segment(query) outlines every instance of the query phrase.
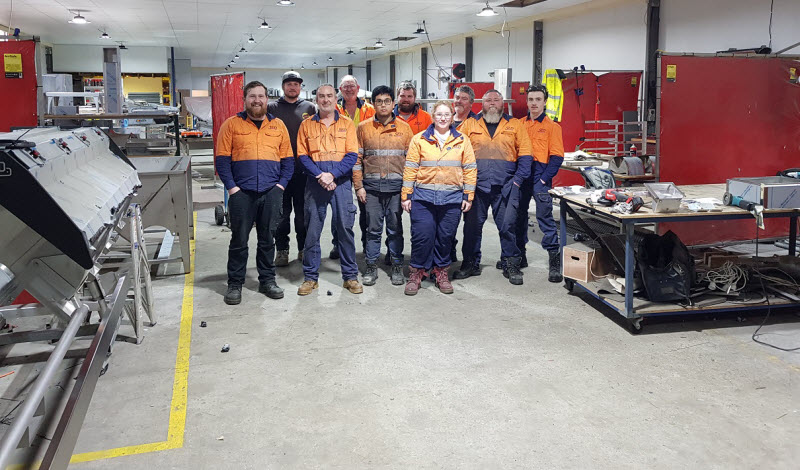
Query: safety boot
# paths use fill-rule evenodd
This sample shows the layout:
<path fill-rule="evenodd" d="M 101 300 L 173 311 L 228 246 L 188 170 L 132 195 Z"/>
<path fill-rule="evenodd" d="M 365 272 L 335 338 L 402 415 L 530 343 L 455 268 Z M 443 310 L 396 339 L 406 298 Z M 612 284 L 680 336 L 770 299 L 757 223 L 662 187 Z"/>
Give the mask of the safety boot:
<path fill-rule="evenodd" d="M 422 281 L 427 274 L 425 270 L 412 267 L 410 267 L 409 270 L 410 275 L 404 291 L 406 295 L 416 295 L 420 287 Z"/>
<path fill-rule="evenodd" d="M 480 265 L 476 260 L 472 259 L 464 259 L 460 268 L 454 272 L 453 279 L 459 280 L 460 279 L 465 279 L 472 276 L 479 276 L 481 273 L 481 269 Z"/>
<path fill-rule="evenodd" d="M 523 285 L 523 274 L 520 270 L 521 257 L 508 257 L 503 259 L 505 266 L 503 272 L 504 277 L 508 278 L 510 283 L 514 285 Z"/>
<path fill-rule="evenodd" d="M 318 288 L 318 282 L 313 280 L 305 280 L 298 289 L 298 295 L 302 296 L 309 295 L 313 290 Z"/>
<path fill-rule="evenodd" d="M 229 305 L 238 305 L 241 301 L 241 297 L 242 285 L 229 285 L 226 293 L 224 297 L 224 302 Z"/>
<path fill-rule="evenodd" d="M 441 293 L 448 294 L 453 294 L 453 287 L 448 277 L 448 270 L 449 266 L 445 266 L 443 267 L 434 267 L 432 271 L 434 275 L 435 283 L 439 289 Z"/>
<path fill-rule="evenodd" d="M 334 246 L 331 250 L 329 254 L 329 258 L 333 260 L 336 260 L 340 258 L 340 256 L 338 246 Z"/>
<path fill-rule="evenodd" d="M 288 266 L 289 262 L 289 249 L 285 250 L 278 250 L 275 257 L 275 263 L 274 263 L 276 267 L 283 267 Z"/>
<path fill-rule="evenodd" d="M 402 262 L 393 262 L 391 269 L 391 277 L 390 275 L 392 285 L 402 285 L 405 281 L 405 277 L 403 273 Z"/>
<path fill-rule="evenodd" d="M 367 263 L 365 271 L 363 275 L 363 284 L 367 286 L 372 286 L 376 283 L 378 276 L 378 272 L 376 264 L 372 263 Z"/>
<path fill-rule="evenodd" d="M 363 288 L 360 282 L 356 279 L 351 279 L 343 282 L 343 287 L 347 289 L 350 293 L 355 294 L 359 294 L 363 293 Z"/>
<path fill-rule="evenodd" d="M 268 281 L 264 283 L 260 283 L 258 290 L 259 292 L 264 294 L 268 297 L 272 299 L 280 299 L 284 297 L 284 290 L 278 286 L 274 280 L 272 281 Z"/>
<path fill-rule="evenodd" d="M 548 281 L 550 282 L 557 283 L 562 281 L 563 277 L 561 273 L 561 254 L 559 250 L 548 251 L 549 257 L 549 268 Z"/>

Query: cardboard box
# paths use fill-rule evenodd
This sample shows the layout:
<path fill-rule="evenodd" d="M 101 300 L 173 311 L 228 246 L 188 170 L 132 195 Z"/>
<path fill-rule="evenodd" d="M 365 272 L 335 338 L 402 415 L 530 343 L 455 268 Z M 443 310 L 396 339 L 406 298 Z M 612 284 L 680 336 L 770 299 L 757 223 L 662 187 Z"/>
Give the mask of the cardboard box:
<path fill-rule="evenodd" d="M 611 264 L 608 259 L 602 248 L 593 248 L 581 243 L 574 243 L 564 247 L 562 263 L 564 277 L 584 282 L 590 282 L 606 276 L 611 270 Z"/>

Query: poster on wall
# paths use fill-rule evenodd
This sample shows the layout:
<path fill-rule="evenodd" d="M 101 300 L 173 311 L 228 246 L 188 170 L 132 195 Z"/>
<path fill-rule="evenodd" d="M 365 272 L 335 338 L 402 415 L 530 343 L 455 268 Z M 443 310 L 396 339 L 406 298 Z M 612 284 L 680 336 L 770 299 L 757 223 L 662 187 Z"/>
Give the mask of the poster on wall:
<path fill-rule="evenodd" d="M 10 53 L 6 53 L 4 56 L 4 66 L 5 78 L 13 78 L 22 79 L 22 54 Z"/>

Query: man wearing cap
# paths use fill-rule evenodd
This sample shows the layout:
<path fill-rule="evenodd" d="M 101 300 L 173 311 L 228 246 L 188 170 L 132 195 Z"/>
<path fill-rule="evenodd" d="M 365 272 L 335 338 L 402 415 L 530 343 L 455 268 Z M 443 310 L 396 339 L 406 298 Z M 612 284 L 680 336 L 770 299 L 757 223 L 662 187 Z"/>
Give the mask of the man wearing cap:
<path fill-rule="evenodd" d="M 275 238 L 276 248 L 275 266 L 287 266 L 289 262 L 289 250 L 291 229 L 290 225 L 291 213 L 294 208 L 294 226 L 298 250 L 298 259 L 302 260 L 302 252 L 305 241 L 306 231 L 304 223 L 304 204 L 305 176 L 300 165 L 296 165 L 294 173 L 283 195 L 282 208 L 282 214 L 278 224 Z M 282 81 L 283 96 L 276 101 L 270 102 L 267 107 L 268 113 L 282 120 L 287 127 L 290 137 L 294 157 L 297 158 L 297 135 L 301 122 L 315 113 L 316 109 L 312 102 L 300 98 L 303 80 L 298 72 L 290 70 L 283 74 Z"/>

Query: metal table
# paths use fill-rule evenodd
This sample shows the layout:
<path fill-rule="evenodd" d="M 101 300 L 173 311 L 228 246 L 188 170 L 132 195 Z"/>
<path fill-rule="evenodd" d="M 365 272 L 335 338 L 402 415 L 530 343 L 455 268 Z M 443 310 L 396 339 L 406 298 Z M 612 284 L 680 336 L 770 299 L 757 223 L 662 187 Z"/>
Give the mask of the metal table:
<path fill-rule="evenodd" d="M 145 228 L 156 226 L 167 229 L 164 240 L 157 255 L 150 260 L 150 264 L 161 264 L 180 260 L 183 264 L 183 274 L 190 272 L 190 240 L 194 234 L 192 213 L 193 207 L 191 181 L 191 165 L 189 155 L 180 157 L 141 157 L 131 158 L 132 163 L 136 167 L 142 187 L 132 201 L 141 205 L 142 223 Z M 171 256 L 173 234 L 179 238 L 181 256 Z"/>
<path fill-rule="evenodd" d="M 642 302 L 634 299 L 633 290 L 635 262 L 634 229 L 636 225 L 664 222 L 699 222 L 711 220 L 742 220 L 753 219 L 753 215 L 747 211 L 737 207 L 725 206 L 718 212 L 691 212 L 682 208 L 678 213 L 656 213 L 647 207 L 642 207 L 637 213 L 631 214 L 612 213 L 609 207 L 587 204 L 585 195 L 560 195 L 551 190 L 551 195 L 560 200 L 560 242 L 562 250 L 566 243 L 567 218 L 570 216 L 580 221 L 581 217 L 573 208 L 589 209 L 594 216 L 619 224 L 625 239 L 625 284 L 624 305 L 605 296 L 593 284 L 565 278 L 565 285 L 570 290 L 577 286 L 616 311 L 629 321 L 633 332 L 641 331 L 641 319 L 648 316 L 701 313 L 711 311 L 720 312 L 797 306 L 799 304 L 780 298 L 771 298 L 768 304 L 745 305 L 735 306 L 728 304 L 709 306 L 685 306 L 669 303 Z M 775 209 L 763 211 L 764 218 L 779 218 L 786 217 L 790 219 L 789 252 L 791 256 L 796 256 L 797 223 L 800 209 Z M 696 185 L 678 186 L 687 199 L 709 197 L 721 198 L 725 191 L 725 184 Z"/>

